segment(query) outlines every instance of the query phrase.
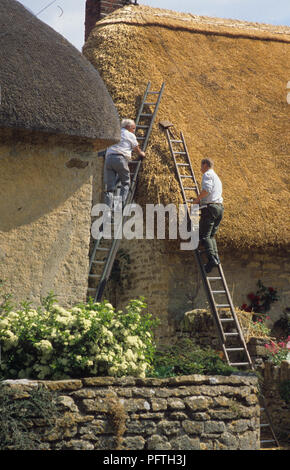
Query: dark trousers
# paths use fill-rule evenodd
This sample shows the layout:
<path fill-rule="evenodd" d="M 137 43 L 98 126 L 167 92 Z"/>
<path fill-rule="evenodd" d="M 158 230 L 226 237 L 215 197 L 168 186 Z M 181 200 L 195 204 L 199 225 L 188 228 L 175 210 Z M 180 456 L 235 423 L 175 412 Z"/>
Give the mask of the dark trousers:
<path fill-rule="evenodd" d="M 104 181 L 107 187 L 105 195 L 105 204 L 107 204 L 111 209 L 113 205 L 113 195 L 116 184 L 120 179 L 121 185 L 121 190 L 120 195 L 124 204 L 129 193 L 130 183 L 130 172 L 127 159 L 123 156 L 119 154 L 112 154 L 106 157 L 104 171 Z"/>
<path fill-rule="evenodd" d="M 215 236 L 217 232 L 224 213 L 224 209 L 223 205 L 217 204 L 210 204 L 201 210 L 201 215 L 199 223 L 199 239 L 206 251 L 206 253 L 210 261 L 212 256 L 218 257 L 218 251 Z"/>

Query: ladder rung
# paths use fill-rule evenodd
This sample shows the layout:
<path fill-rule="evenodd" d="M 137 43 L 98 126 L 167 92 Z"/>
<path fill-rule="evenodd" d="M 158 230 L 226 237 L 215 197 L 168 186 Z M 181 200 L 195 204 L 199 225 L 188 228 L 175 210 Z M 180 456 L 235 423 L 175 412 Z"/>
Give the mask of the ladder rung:
<path fill-rule="evenodd" d="M 145 140 L 145 137 L 142 137 L 136 136 L 136 138 L 141 140 Z"/>
<path fill-rule="evenodd" d="M 140 116 L 147 117 L 152 117 L 152 113 L 141 113 Z"/>
<path fill-rule="evenodd" d="M 172 139 L 174 140 L 170 140 L 171 143 L 182 143 L 182 140 L 178 140 Z"/>
<path fill-rule="evenodd" d="M 89 277 L 92 278 L 99 278 L 102 276 L 99 274 L 100 275 L 96 274 L 89 274 Z"/>
<path fill-rule="evenodd" d="M 144 105 L 156 105 L 156 102 L 145 102 Z"/>
<path fill-rule="evenodd" d="M 139 123 L 136 127 L 136 128 L 145 129 L 149 128 L 149 126 L 147 125 L 139 125 Z"/>
<path fill-rule="evenodd" d="M 222 278 L 220 277 L 207 277 L 208 280 L 222 280 Z"/>
<path fill-rule="evenodd" d="M 186 155 L 186 152 L 182 151 L 175 151 L 172 153 L 176 154 L 181 155 Z"/>
<path fill-rule="evenodd" d="M 237 332 L 233 332 L 231 333 L 224 333 L 226 337 L 227 336 L 239 336 L 239 333 Z"/>
<path fill-rule="evenodd" d="M 93 264 L 103 264 L 106 262 L 104 261 L 92 261 Z"/>
<path fill-rule="evenodd" d="M 157 91 L 148 91 L 147 94 L 158 94 L 161 92 Z"/>
<path fill-rule="evenodd" d="M 241 362 L 237 363 L 230 363 L 231 366 L 240 366 L 249 365 L 249 362 Z"/>
<path fill-rule="evenodd" d="M 269 423 L 265 424 L 267 423 L 262 423 L 261 422 L 260 427 L 264 427 L 262 428 L 266 427 L 270 427 L 270 424 Z"/>
<path fill-rule="evenodd" d="M 191 165 L 184 163 L 178 163 L 175 165 L 180 166 L 186 166 L 187 167 Z"/>
<path fill-rule="evenodd" d="M 230 307 L 230 304 L 216 304 L 216 307 L 219 308 Z"/>
<path fill-rule="evenodd" d="M 231 322 L 235 320 L 232 318 L 221 318 L 220 321 L 223 322 Z"/>
<path fill-rule="evenodd" d="M 96 289 L 96 288 L 87 287 L 89 288 L 86 290 L 90 291 L 94 291 L 95 293 Z"/>
<path fill-rule="evenodd" d="M 224 290 L 212 290 L 212 293 L 216 294 L 225 293 L 227 292 Z"/>
<path fill-rule="evenodd" d="M 226 348 L 226 351 L 232 352 L 237 351 L 245 351 L 245 348 Z"/>
<path fill-rule="evenodd" d="M 184 190 L 195 190 L 196 189 L 196 185 L 195 187 L 183 187 Z"/>
<path fill-rule="evenodd" d="M 192 180 L 192 176 L 190 175 L 180 175 L 181 178 L 191 178 Z"/>
<path fill-rule="evenodd" d="M 111 249 L 107 248 L 98 247 L 97 250 L 100 251 L 111 251 L 109 250 Z"/>
<path fill-rule="evenodd" d="M 268 440 L 262 440 L 261 439 L 260 444 L 268 443 L 277 442 L 274 440 L 270 439 Z"/>

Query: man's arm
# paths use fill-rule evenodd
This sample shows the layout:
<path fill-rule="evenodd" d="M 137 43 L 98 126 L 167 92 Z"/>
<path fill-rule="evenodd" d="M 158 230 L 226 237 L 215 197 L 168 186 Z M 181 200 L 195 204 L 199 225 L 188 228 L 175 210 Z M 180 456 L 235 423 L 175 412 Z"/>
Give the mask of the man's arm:
<path fill-rule="evenodd" d="M 145 157 L 145 152 L 144 152 L 141 150 L 139 145 L 133 148 L 133 152 L 135 152 L 140 156 L 143 158 Z"/>
<path fill-rule="evenodd" d="M 209 192 L 205 191 L 207 190 L 202 190 L 197 198 L 192 201 L 193 204 L 199 204 L 201 199 L 206 198 L 204 197 L 208 196 Z"/>

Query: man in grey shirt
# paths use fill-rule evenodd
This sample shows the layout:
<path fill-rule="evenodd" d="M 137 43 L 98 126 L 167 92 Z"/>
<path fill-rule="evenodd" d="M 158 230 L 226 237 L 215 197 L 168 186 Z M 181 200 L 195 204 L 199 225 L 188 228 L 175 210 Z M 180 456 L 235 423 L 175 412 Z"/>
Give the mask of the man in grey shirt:
<path fill-rule="evenodd" d="M 130 186 L 130 172 L 128 163 L 131 159 L 133 151 L 137 153 L 141 158 L 145 158 L 145 153 L 140 148 L 137 139 L 135 135 L 136 125 L 134 121 L 130 119 L 123 119 L 121 123 L 121 138 L 120 142 L 108 148 L 106 154 L 104 172 L 104 181 L 106 185 L 105 198 L 105 202 L 112 210 L 113 203 L 114 191 L 118 178 L 121 183 L 121 191 L 120 195 L 122 199 L 123 204 L 125 204 Z"/>
<path fill-rule="evenodd" d="M 201 191 L 198 197 L 192 202 L 196 204 L 200 204 L 201 214 L 199 225 L 199 235 L 200 241 L 204 247 L 208 258 L 208 262 L 205 266 L 205 271 L 208 273 L 216 266 L 220 263 L 215 237 L 222 219 L 224 210 L 222 192 L 222 184 L 220 179 L 213 169 L 214 163 L 211 159 L 205 159 L 201 160 L 202 184 Z"/>

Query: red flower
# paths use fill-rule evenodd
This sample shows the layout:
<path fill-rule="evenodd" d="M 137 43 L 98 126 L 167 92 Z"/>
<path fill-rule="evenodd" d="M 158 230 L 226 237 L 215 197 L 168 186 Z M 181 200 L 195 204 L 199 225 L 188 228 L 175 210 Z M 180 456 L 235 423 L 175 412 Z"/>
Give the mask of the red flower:
<path fill-rule="evenodd" d="M 255 295 L 254 293 L 250 293 L 249 295 L 248 293 L 248 297 L 250 300 L 254 300 L 256 296 Z"/>
<path fill-rule="evenodd" d="M 268 288 L 269 292 L 273 292 L 274 290 L 274 288 L 272 287 L 270 287 Z"/>

